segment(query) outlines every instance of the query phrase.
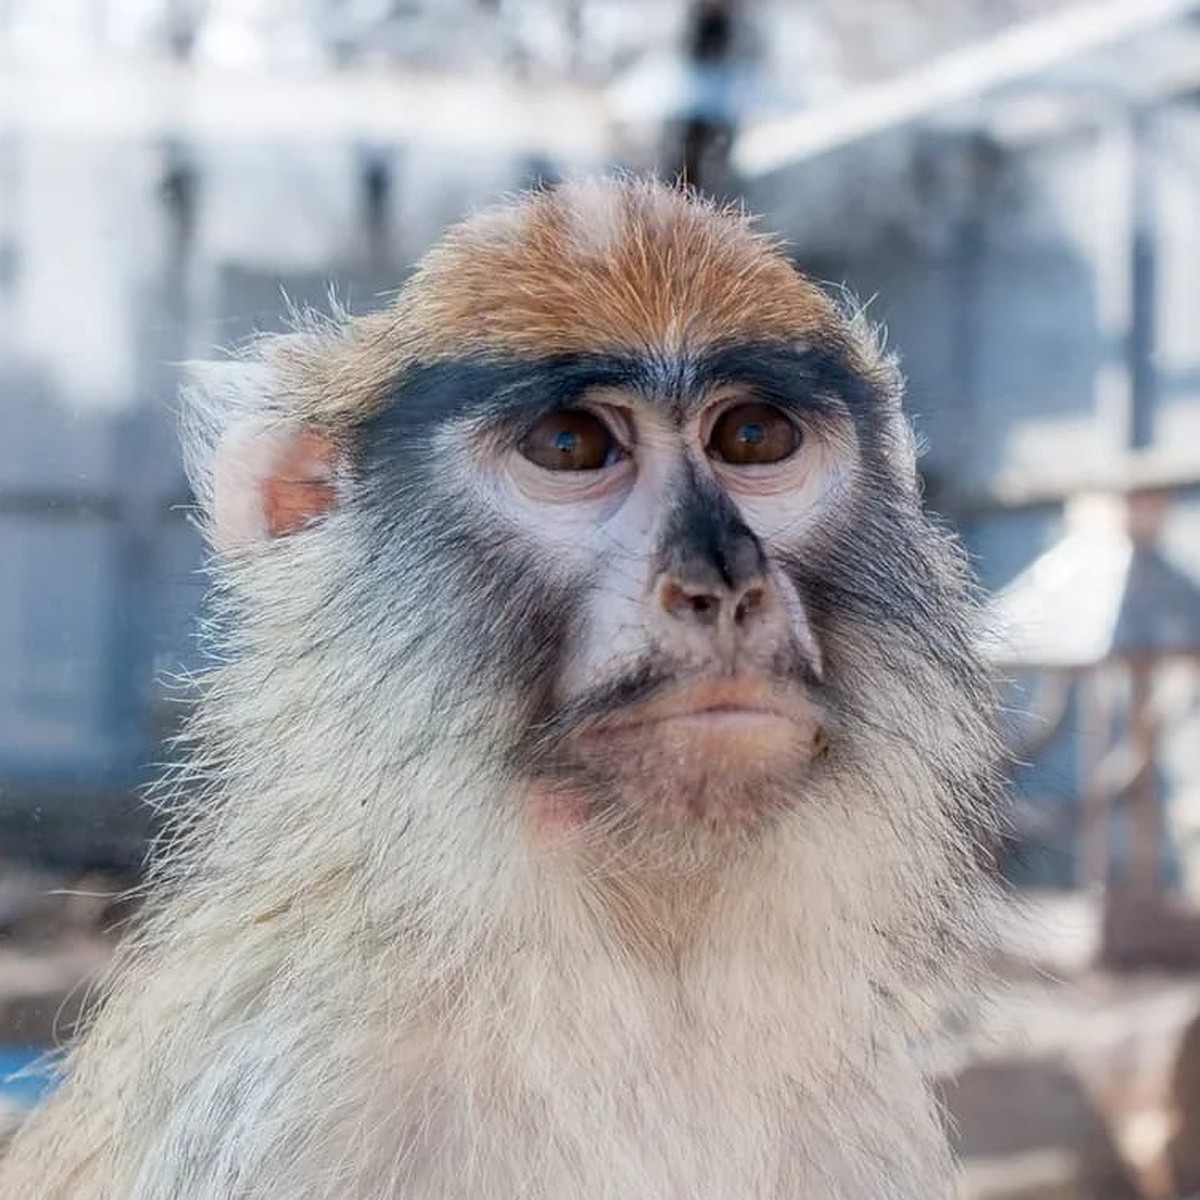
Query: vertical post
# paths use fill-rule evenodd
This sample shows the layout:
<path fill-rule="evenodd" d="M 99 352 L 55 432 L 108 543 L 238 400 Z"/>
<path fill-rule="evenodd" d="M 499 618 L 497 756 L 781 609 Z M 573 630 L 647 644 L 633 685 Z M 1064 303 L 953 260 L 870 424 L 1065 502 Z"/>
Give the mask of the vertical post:
<path fill-rule="evenodd" d="M 19 183 L 19 146 L 16 134 L 0 128 L 0 358 L 3 358 L 10 343 L 15 347 L 16 339 L 12 331 L 18 327 L 16 317 L 19 262 L 16 213 Z"/>
<path fill-rule="evenodd" d="M 697 107 L 694 96 L 692 110 L 683 113 L 677 157 L 672 170 L 683 183 L 697 189 L 706 188 L 710 190 L 723 174 L 726 154 L 732 138 L 733 128 L 731 115 L 715 111 L 713 75 L 731 61 L 734 42 L 736 0 L 696 0 L 689 11 L 684 53 L 685 61 L 694 78 L 699 81 L 708 76 L 709 86 L 696 85 L 694 92 L 709 92 L 708 100 Z"/>
<path fill-rule="evenodd" d="M 1096 415 L 1106 437 L 1106 449 L 1118 465 L 1132 445 L 1134 402 L 1133 344 L 1134 308 L 1133 257 L 1137 183 L 1137 132 L 1134 120 L 1121 110 L 1099 135 L 1097 192 L 1106 197 L 1105 204 L 1097 208 L 1098 226 L 1094 262 L 1097 331 L 1101 338 L 1101 356 L 1096 375 Z"/>
<path fill-rule="evenodd" d="M 1131 695 L 1130 700 L 1131 741 L 1137 767 L 1130 789 L 1129 891 L 1140 897 L 1151 898 L 1160 894 L 1162 884 L 1161 850 L 1163 831 L 1163 816 L 1157 790 L 1156 771 L 1157 730 L 1153 704 L 1153 664 L 1147 657 L 1139 655 L 1130 664 Z"/>
<path fill-rule="evenodd" d="M 394 172 L 391 157 L 384 148 L 363 148 L 360 160 L 360 185 L 362 200 L 362 224 L 365 235 L 366 262 L 370 268 L 382 272 L 395 258 L 391 208 L 394 186 Z"/>
<path fill-rule="evenodd" d="M 1078 696 L 1080 732 L 1078 788 L 1082 801 L 1082 827 L 1077 883 L 1084 888 L 1101 895 L 1109 884 L 1112 798 L 1111 786 L 1104 777 L 1104 765 L 1110 751 L 1112 731 L 1110 682 L 1101 666 L 1084 674 L 1078 682 Z"/>
<path fill-rule="evenodd" d="M 1109 427 L 1111 451 L 1119 472 L 1134 453 L 1150 444 L 1153 430 L 1156 262 L 1154 239 L 1154 181 L 1147 113 L 1136 109 L 1120 113 L 1110 133 L 1107 160 L 1111 173 L 1107 193 L 1112 198 L 1097 255 L 1096 276 L 1099 327 L 1108 342 L 1097 380 L 1097 415 Z M 1153 899 L 1162 889 L 1161 847 L 1163 818 L 1156 785 L 1156 733 L 1152 699 L 1154 672 L 1153 658 L 1139 653 L 1129 663 L 1129 744 L 1137 766 L 1128 794 L 1130 822 L 1128 890 L 1134 897 Z M 1130 528 L 1135 542 L 1145 541 L 1145 536 Z M 1130 514 L 1134 515 L 1135 499 L 1130 498 Z"/>
<path fill-rule="evenodd" d="M 160 543 L 168 489 L 174 488 L 177 469 L 174 390 L 179 382 L 176 364 L 186 361 L 189 335 L 189 280 L 197 213 L 198 173 L 187 150 L 172 138 L 162 147 L 163 169 L 159 190 L 162 218 L 161 276 L 149 294 L 150 328 L 143 332 L 145 352 L 137 378 L 138 401 L 120 423 L 116 448 L 121 505 L 118 583 L 119 595 L 114 614 L 113 715 L 132 763 L 138 764 L 145 758 L 147 737 L 158 737 L 163 731 L 151 723 L 148 703 L 154 694 L 156 602 L 161 594 Z"/>
<path fill-rule="evenodd" d="M 987 238 L 984 198 L 990 181 L 985 176 L 988 166 L 980 137 L 971 137 L 962 140 L 960 152 L 965 160 L 965 180 L 957 201 L 957 215 L 950 253 L 949 271 L 953 302 L 950 318 L 952 333 L 949 350 L 955 402 L 962 414 L 961 418 L 945 424 L 954 426 L 952 453 L 965 478 L 954 485 L 954 491 L 967 492 L 980 484 L 980 469 L 975 450 L 978 439 L 969 432 L 976 427 L 980 394 L 979 379 L 981 338 L 981 285 Z"/>
<path fill-rule="evenodd" d="M 1157 784 L 1158 721 L 1154 709 L 1153 693 L 1157 655 L 1148 649 L 1135 654 L 1130 663 L 1130 741 L 1136 767 L 1130 787 L 1130 861 L 1129 882 L 1132 891 L 1141 896 L 1158 896 L 1163 886 L 1162 848 L 1165 818 Z M 1155 546 L 1170 505 L 1170 493 L 1164 490 L 1142 490 L 1129 493 L 1125 517 L 1127 533 L 1135 548 L 1132 570 L 1136 571 L 1148 552 Z"/>
<path fill-rule="evenodd" d="M 1148 114 L 1137 109 L 1120 113 L 1106 134 L 1101 156 L 1102 178 L 1096 182 L 1108 199 L 1102 209 L 1095 269 L 1099 331 L 1107 343 L 1097 382 L 1097 415 L 1109 427 L 1113 453 L 1124 456 L 1151 443 L 1155 384 L 1153 367 L 1157 266 L 1154 232 L 1154 167 Z"/>
<path fill-rule="evenodd" d="M 1155 212 L 1153 145 L 1149 133 L 1149 117 L 1145 112 L 1135 111 L 1130 118 L 1132 193 L 1130 264 L 1131 307 L 1128 350 L 1130 365 L 1130 405 L 1128 435 L 1128 449 L 1138 450 L 1149 446 L 1153 439 L 1153 419 L 1156 385 L 1154 366 L 1156 330 L 1157 251 L 1154 234 Z"/>

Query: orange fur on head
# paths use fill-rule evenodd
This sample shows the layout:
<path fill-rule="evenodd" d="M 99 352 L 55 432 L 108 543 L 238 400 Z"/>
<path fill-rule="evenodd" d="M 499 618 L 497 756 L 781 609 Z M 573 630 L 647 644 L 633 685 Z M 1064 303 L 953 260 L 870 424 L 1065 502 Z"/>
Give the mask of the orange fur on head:
<path fill-rule="evenodd" d="M 422 317 L 414 338 L 425 358 L 496 350 L 531 356 L 597 351 L 677 352 L 725 342 L 804 337 L 827 330 L 832 307 L 824 295 L 795 271 L 771 240 L 751 232 L 747 218 L 706 205 L 659 184 L 606 181 L 564 186 L 555 192 L 536 194 L 520 207 L 484 216 L 457 228 L 425 259 L 406 296 Z"/>
<path fill-rule="evenodd" d="M 733 342 L 819 339 L 842 342 L 844 324 L 833 302 L 791 265 L 774 240 L 752 231 L 749 218 L 649 180 L 606 179 L 565 184 L 551 191 L 529 194 L 520 203 L 477 215 L 451 230 L 428 254 L 388 310 L 312 336 L 295 339 L 272 352 L 272 359 L 304 416 L 329 422 L 354 424 L 378 409 L 406 366 L 454 358 L 496 355 L 529 358 L 584 352 L 680 353 Z"/>

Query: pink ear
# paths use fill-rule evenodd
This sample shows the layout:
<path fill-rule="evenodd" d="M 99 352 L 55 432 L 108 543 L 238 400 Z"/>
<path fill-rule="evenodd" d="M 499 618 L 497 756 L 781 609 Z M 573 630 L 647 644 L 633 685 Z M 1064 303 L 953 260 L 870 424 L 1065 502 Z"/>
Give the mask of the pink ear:
<path fill-rule="evenodd" d="M 242 426 L 230 430 L 218 447 L 214 473 L 213 538 L 218 550 L 237 551 L 262 541 L 296 532 L 332 510 L 337 501 L 335 474 L 340 452 L 329 434 L 311 427 Z"/>

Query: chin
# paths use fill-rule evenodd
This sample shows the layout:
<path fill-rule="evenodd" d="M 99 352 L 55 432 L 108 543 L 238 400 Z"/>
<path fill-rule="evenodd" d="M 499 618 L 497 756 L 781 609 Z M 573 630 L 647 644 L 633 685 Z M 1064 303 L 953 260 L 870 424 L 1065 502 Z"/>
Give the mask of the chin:
<path fill-rule="evenodd" d="M 567 838 L 631 848 L 635 843 L 701 845 L 760 830 L 804 794 L 805 782 L 825 748 L 826 712 L 808 690 L 792 682 L 744 676 L 715 677 L 686 678 L 628 693 L 613 688 L 599 704 L 586 704 L 583 717 L 569 720 L 530 762 L 532 821 L 538 841 L 544 844 Z"/>
<path fill-rule="evenodd" d="M 595 801 L 591 811 L 630 832 L 731 837 L 758 830 L 795 801 L 822 745 L 820 726 L 814 721 L 797 721 L 794 717 L 737 710 L 719 710 L 668 717 L 592 731 L 578 750 L 585 777 L 592 781 Z"/>

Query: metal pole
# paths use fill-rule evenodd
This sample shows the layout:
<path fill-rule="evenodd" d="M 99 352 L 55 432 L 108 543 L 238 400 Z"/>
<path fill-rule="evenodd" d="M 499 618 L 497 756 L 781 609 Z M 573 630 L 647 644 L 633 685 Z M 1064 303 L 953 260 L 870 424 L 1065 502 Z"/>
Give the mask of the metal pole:
<path fill-rule="evenodd" d="M 1077 882 L 1086 889 L 1102 893 L 1110 883 L 1110 856 L 1112 788 L 1102 776 L 1102 768 L 1111 747 L 1112 724 L 1111 715 L 1111 680 L 1106 677 L 1103 667 L 1098 667 L 1082 676 L 1079 682 L 1080 739 L 1079 792 L 1082 799 L 1082 837 Z"/>
<path fill-rule="evenodd" d="M 689 113 L 683 117 L 676 162 L 670 168 L 682 183 L 697 189 L 709 188 L 724 175 L 733 133 L 732 121 L 706 113 Z M 697 0 L 690 10 L 683 54 L 691 70 L 697 73 L 709 71 L 728 63 L 732 56 L 736 18 L 736 0 Z"/>
<path fill-rule="evenodd" d="M 1130 663 L 1131 700 L 1131 738 L 1137 769 L 1130 791 L 1129 888 L 1138 897 L 1156 897 L 1162 887 L 1161 849 L 1163 832 L 1163 815 L 1157 791 L 1156 770 L 1157 729 L 1153 707 L 1153 664 L 1147 657 L 1139 656 Z"/>

